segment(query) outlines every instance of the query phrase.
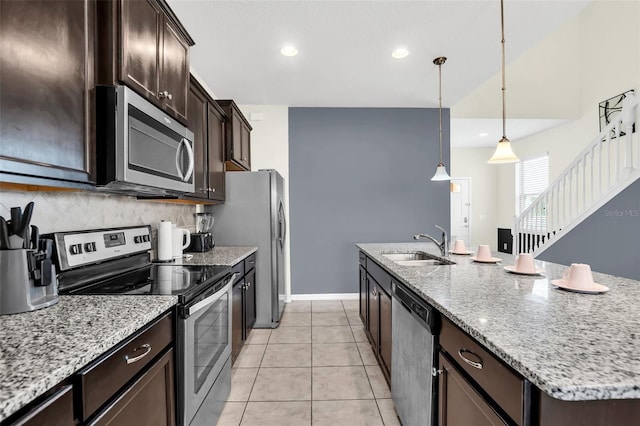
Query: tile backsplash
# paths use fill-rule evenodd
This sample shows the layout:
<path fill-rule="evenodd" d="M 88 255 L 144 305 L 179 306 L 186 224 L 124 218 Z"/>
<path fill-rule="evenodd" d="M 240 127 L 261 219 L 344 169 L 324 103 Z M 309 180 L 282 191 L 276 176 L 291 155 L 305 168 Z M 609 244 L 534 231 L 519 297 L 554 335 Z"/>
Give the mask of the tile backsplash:
<path fill-rule="evenodd" d="M 194 223 L 193 214 L 196 210 L 195 205 L 177 204 L 136 200 L 136 197 L 87 192 L 34 192 L 6 191 L 2 190 L 0 194 L 0 214 L 8 220 L 10 216 L 10 207 L 19 206 L 24 209 L 25 205 L 32 200 L 35 204 L 31 223 L 38 226 L 41 233 L 82 230 L 127 226 L 151 224 L 154 229 L 161 220 L 168 220 L 193 231 Z"/>

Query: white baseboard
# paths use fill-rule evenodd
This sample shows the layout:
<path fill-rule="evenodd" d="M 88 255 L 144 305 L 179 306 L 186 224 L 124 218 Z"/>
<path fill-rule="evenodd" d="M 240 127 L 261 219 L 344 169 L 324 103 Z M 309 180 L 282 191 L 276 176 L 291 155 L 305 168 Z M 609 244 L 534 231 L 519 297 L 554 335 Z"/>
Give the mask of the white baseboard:
<path fill-rule="evenodd" d="M 359 293 L 331 293 L 329 294 L 292 294 L 291 297 L 292 300 L 355 300 L 359 299 Z"/>

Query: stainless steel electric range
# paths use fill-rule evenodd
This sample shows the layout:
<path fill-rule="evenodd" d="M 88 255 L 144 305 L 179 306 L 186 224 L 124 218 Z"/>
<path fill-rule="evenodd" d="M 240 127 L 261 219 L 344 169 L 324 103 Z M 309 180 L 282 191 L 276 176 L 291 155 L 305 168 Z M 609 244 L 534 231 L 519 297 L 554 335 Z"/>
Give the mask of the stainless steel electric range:
<path fill-rule="evenodd" d="M 178 424 L 193 426 L 214 424 L 221 411 L 230 391 L 231 377 L 230 362 L 231 344 L 231 288 L 236 277 L 228 266 L 190 266 L 170 264 L 155 264 L 150 261 L 150 251 L 152 247 L 152 235 L 150 225 L 134 227 L 55 233 L 45 237 L 54 239 L 55 257 L 58 268 L 59 293 L 70 295 L 174 295 L 178 297 L 176 333 L 176 345 L 178 396 L 177 404 Z"/>

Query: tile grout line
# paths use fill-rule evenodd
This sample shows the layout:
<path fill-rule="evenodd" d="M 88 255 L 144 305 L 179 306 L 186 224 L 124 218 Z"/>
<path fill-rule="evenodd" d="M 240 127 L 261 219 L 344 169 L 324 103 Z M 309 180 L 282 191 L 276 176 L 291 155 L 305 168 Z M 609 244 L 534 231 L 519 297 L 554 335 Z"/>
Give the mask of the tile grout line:
<path fill-rule="evenodd" d="M 253 383 L 246 402 L 245 401 L 245 406 L 241 417 L 239 425 L 241 424 L 247 409 L 250 398 L 258 376 L 260 372 L 260 366 L 259 366 L 257 370 L 256 375 L 254 378 Z M 269 335 L 269 336 L 265 345 L 265 353 L 271 337 L 272 330 L 270 330 Z M 262 357 L 261 360 L 260 364 L 262 363 Z M 263 359 L 264 357 L 264 352 L 263 354 Z"/>

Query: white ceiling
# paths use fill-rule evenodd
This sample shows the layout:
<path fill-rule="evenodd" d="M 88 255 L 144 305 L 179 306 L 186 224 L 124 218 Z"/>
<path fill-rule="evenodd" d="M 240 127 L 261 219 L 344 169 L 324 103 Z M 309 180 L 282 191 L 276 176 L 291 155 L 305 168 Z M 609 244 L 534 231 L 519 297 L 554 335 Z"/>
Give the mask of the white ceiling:
<path fill-rule="evenodd" d="M 433 58 L 447 55 L 448 61 L 442 66 L 443 106 L 451 107 L 500 70 L 500 2 L 480 0 L 365 1 L 305 0 L 276 1 L 272 0 L 169 0 L 170 5 L 196 42 L 191 51 L 191 66 L 206 82 L 219 98 L 234 98 L 237 103 L 325 107 L 438 107 L 438 73 Z M 505 0 L 505 16 L 507 61 L 514 59 L 582 9 L 590 0 Z M 284 57 L 278 52 L 285 43 L 295 44 L 300 53 L 295 57 Z M 412 52 L 407 58 L 400 60 L 391 58 L 392 49 L 402 45 Z M 509 125 L 509 137 L 518 131 L 514 126 Z M 457 140 L 452 140 L 452 146 L 460 146 Z"/>

